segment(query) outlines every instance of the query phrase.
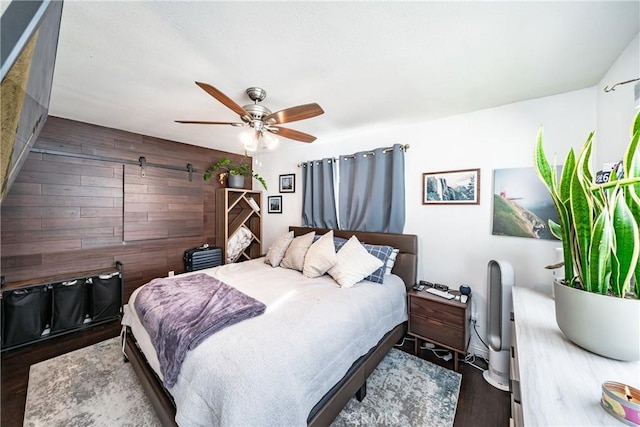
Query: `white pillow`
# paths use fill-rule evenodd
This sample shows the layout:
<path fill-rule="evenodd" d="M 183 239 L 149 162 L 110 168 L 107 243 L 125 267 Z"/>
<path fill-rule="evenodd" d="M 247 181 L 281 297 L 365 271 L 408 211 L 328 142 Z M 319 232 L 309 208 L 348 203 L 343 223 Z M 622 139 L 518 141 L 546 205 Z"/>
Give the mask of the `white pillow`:
<path fill-rule="evenodd" d="M 362 246 L 356 236 L 352 236 L 342 247 L 337 253 L 337 262 L 328 272 L 341 287 L 351 287 L 371 274 L 383 265 L 383 261 L 372 255 Z"/>
<path fill-rule="evenodd" d="M 229 239 L 227 243 L 227 263 L 233 263 L 239 255 L 245 249 L 251 244 L 253 236 L 251 232 L 247 227 L 243 225 L 239 228 L 233 234 Z"/>
<path fill-rule="evenodd" d="M 287 249 L 294 238 L 294 233 L 295 232 L 291 231 L 278 237 L 275 241 L 269 248 L 265 257 L 264 262 L 271 265 L 273 267 L 279 266 L 281 262 L 285 255 Z"/>
<path fill-rule="evenodd" d="M 280 264 L 280 267 L 302 271 L 304 266 L 304 260 L 307 252 L 313 241 L 316 232 L 311 232 L 301 236 L 294 238 L 287 249 L 284 257 Z"/>
<path fill-rule="evenodd" d="M 397 256 L 399 252 L 399 249 L 393 249 L 393 250 L 386 263 L 385 270 L 385 275 L 390 275 L 393 268 L 395 264 Z"/>
<path fill-rule="evenodd" d="M 332 267 L 336 264 L 337 260 L 333 238 L 333 231 L 329 231 L 312 244 L 309 249 L 304 260 L 303 273 L 306 277 L 314 278 L 322 276 Z"/>

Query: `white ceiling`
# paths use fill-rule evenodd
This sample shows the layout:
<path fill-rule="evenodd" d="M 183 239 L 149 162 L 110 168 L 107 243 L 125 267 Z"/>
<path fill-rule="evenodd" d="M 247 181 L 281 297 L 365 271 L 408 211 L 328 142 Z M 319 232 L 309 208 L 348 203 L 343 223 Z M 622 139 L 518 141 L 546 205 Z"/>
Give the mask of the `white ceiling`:
<path fill-rule="evenodd" d="M 53 115 L 182 142 L 240 153 L 239 127 L 174 124 L 175 119 L 237 121 L 239 117 L 195 85 L 194 80 L 213 85 L 241 105 L 252 103 L 244 92 L 247 87 L 260 86 L 269 93 L 263 103 L 273 111 L 311 102 L 320 103 L 326 114 L 284 126 L 318 136 L 317 145 L 343 132 L 356 132 L 363 127 L 397 125 L 409 120 L 425 120 L 595 86 L 639 30 L 640 2 L 593 1 L 581 2 L 255 2 L 195 2 L 177 1 L 111 2 L 65 1 L 50 108 Z M 281 149 L 302 144 L 282 138 Z"/>

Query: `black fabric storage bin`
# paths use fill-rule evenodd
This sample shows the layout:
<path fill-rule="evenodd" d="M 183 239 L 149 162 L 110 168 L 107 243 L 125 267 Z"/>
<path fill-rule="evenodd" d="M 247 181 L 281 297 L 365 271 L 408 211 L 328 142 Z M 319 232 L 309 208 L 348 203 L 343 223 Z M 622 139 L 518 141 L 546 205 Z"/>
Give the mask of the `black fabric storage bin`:
<path fill-rule="evenodd" d="M 40 338 L 45 329 L 49 326 L 51 315 L 51 293 L 46 285 L 17 290 L 2 292 L 2 348 L 9 347 L 24 343 Z"/>
<path fill-rule="evenodd" d="M 53 284 L 53 307 L 51 333 L 58 332 L 76 328 L 82 325 L 86 317 L 87 312 L 86 295 L 86 279 L 78 279 L 72 281 L 57 283 Z"/>
<path fill-rule="evenodd" d="M 119 273 L 102 275 L 91 278 L 91 307 L 90 312 L 93 322 L 97 321 L 119 317 L 122 304 L 121 289 L 121 279 Z"/>

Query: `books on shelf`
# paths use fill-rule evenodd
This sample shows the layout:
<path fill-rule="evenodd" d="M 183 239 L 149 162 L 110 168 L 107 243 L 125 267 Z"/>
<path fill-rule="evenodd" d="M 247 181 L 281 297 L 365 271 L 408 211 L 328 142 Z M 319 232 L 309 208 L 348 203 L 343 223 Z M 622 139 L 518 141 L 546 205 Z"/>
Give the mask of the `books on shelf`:
<path fill-rule="evenodd" d="M 248 203 L 254 211 L 259 212 L 260 210 L 260 208 L 256 201 L 251 196 L 247 196 L 246 199 Z"/>

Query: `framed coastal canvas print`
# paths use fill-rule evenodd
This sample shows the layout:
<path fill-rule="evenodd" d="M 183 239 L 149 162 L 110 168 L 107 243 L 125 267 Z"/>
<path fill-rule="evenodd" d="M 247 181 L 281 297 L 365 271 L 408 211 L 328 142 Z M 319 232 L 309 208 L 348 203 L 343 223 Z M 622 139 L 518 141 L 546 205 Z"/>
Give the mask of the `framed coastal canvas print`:
<path fill-rule="evenodd" d="M 548 223 L 550 219 L 557 223 L 558 219 L 556 210 L 551 197 L 546 187 L 542 184 L 533 167 L 494 169 L 492 235 L 499 235 L 540 239 L 557 240 L 550 232 Z M 561 166 L 557 166 L 557 175 L 561 175 Z"/>

